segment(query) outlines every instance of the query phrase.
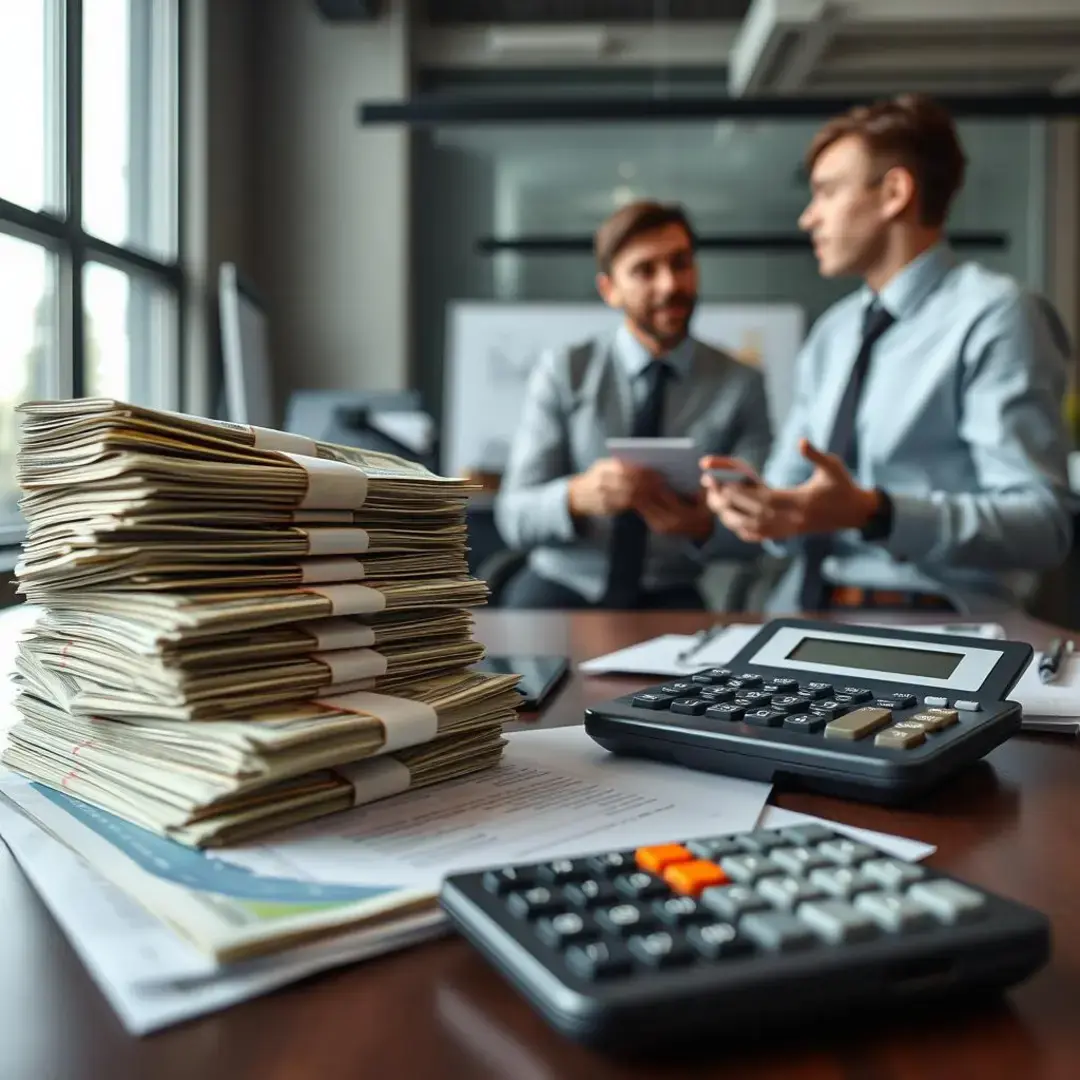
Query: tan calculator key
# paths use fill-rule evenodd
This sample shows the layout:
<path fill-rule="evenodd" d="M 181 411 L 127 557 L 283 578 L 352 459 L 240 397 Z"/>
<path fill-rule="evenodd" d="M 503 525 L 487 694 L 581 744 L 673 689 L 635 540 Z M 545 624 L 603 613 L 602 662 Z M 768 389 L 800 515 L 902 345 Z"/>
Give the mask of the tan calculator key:
<path fill-rule="evenodd" d="M 897 726 L 880 732 L 875 736 L 874 745 L 880 747 L 898 749 L 914 748 L 926 741 L 926 735 L 923 729 L 914 727 L 904 728 Z"/>
<path fill-rule="evenodd" d="M 907 720 L 917 722 L 928 731 L 934 732 L 942 730 L 958 722 L 958 714 L 955 709 L 941 708 L 929 708 L 913 715 Z"/>
<path fill-rule="evenodd" d="M 827 738 L 836 738 L 854 740 L 864 737 L 883 727 L 892 720 L 892 710 L 875 707 L 862 707 L 830 722 L 824 729 L 824 733 Z"/>

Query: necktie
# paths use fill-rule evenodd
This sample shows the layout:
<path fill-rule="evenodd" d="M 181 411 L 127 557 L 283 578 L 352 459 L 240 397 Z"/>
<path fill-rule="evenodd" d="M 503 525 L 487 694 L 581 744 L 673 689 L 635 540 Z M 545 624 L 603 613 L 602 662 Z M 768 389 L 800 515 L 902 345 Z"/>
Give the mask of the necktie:
<path fill-rule="evenodd" d="M 610 608 L 626 609 L 636 607 L 639 598 L 647 541 L 647 526 L 639 514 L 632 510 L 616 515 L 612 525 L 608 581 L 602 604 Z M 631 435 L 640 438 L 659 437 L 661 432 L 666 383 L 673 370 L 665 360 L 656 359 L 637 377 L 645 381 L 646 393 L 635 410 Z"/>
<path fill-rule="evenodd" d="M 890 313 L 875 303 L 868 307 L 864 315 L 861 344 L 846 388 L 837 411 L 827 448 L 828 452 L 838 454 L 852 472 L 857 471 L 858 453 L 855 428 L 857 412 L 874 345 L 895 320 Z M 829 553 L 831 538 L 829 534 L 815 534 L 806 537 L 804 575 L 800 593 L 800 608 L 805 611 L 819 610 L 825 606 L 826 588 L 822 572 L 822 563 Z"/>

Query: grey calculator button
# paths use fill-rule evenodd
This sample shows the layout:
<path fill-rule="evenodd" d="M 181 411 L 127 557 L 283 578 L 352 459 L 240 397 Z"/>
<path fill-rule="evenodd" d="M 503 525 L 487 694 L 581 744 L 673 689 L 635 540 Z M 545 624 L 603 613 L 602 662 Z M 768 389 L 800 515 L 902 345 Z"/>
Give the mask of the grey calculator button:
<path fill-rule="evenodd" d="M 768 901 L 746 885 L 713 886 L 702 891 L 700 898 L 701 905 L 726 919 L 737 920 L 745 914 L 755 911 L 765 910 L 769 906 Z"/>
<path fill-rule="evenodd" d="M 788 827 L 780 830 L 780 835 L 790 843 L 801 846 L 817 844 L 837 836 L 834 830 L 818 822 L 811 822 L 806 824 Z"/>
<path fill-rule="evenodd" d="M 941 696 L 930 696 L 928 695 L 923 698 L 924 705 L 930 707 L 944 707 L 948 706 L 948 698 Z"/>
<path fill-rule="evenodd" d="M 938 924 L 928 909 L 909 897 L 896 894 L 880 892 L 869 892 L 858 895 L 853 902 L 855 907 L 864 912 L 886 931 L 894 933 L 903 933 L 930 928 Z"/>
<path fill-rule="evenodd" d="M 921 880 L 925 877 L 925 872 L 920 866 L 891 859 L 882 859 L 869 860 L 859 867 L 864 875 L 887 889 L 897 889 Z"/>
<path fill-rule="evenodd" d="M 835 899 L 801 904 L 798 910 L 798 917 L 822 937 L 834 944 L 864 941 L 879 936 L 879 928 L 869 915 L 856 909 L 845 901 Z"/>
<path fill-rule="evenodd" d="M 845 866 L 852 866 L 877 856 L 878 852 L 869 846 L 854 840 L 845 838 L 832 840 L 821 844 L 818 849 L 821 855 L 832 861 Z"/>
<path fill-rule="evenodd" d="M 737 854 L 744 850 L 733 837 L 713 837 L 711 838 L 701 838 L 688 842 L 686 846 L 690 852 L 699 858 L 715 861 L 725 856 Z"/>
<path fill-rule="evenodd" d="M 953 708 L 961 711 L 972 712 L 976 712 L 981 711 L 981 704 L 976 701 L 958 699 L 953 702 Z"/>
<path fill-rule="evenodd" d="M 824 895 L 821 889 L 808 881 L 793 877 L 770 877 L 761 880 L 757 887 L 758 892 L 777 908 L 792 911 L 807 901 L 822 899 Z"/>
<path fill-rule="evenodd" d="M 813 947 L 817 943 L 818 939 L 812 930 L 795 916 L 785 912 L 764 912 L 748 914 L 739 925 L 739 932 L 752 940 L 763 949 L 780 952 L 789 952 L 802 950 Z"/>
<path fill-rule="evenodd" d="M 780 834 L 774 830 L 764 829 L 749 832 L 738 836 L 737 841 L 743 850 L 755 853 L 769 853 L 772 849 L 784 846 L 786 842 Z"/>
<path fill-rule="evenodd" d="M 985 897 L 977 891 L 959 883 L 945 880 L 914 884 L 908 892 L 909 898 L 929 909 L 942 920 L 949 923 L 967 922 L 979 917 L 986 905 Z"/>
<path fill-rule="evenodd" d="M 734 881 L 740 883 L 751 883 L 768 876 L 783 873 L 782 869 L 766 857 L 753 854 L 728 856 L 720 862 L 722 870 Z"/>
<path fill-rule="evenodd" d="M 812 872 L 809 879 L 812 884 L 830 896 L 848 899 L 858 893 L 878 889 L 879 885 L 857 870 L 847 867 L 832 867 L 825 869 L 819 869 Z"/>
<path fill-rule="evenodd" d="M 793 875 L 806 874 L 819 867 L 829 866 L 829 859 L 814 849 L 805 847 L 785 847 L 778 848 L 771 852 L 769 857 L 786 871 Z"/>

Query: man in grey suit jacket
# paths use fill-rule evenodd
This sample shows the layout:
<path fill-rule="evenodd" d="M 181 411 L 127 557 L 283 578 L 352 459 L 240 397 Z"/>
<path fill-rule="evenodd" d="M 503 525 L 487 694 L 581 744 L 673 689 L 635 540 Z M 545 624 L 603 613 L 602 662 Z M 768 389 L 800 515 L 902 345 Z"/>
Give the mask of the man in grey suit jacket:
<path fill-rule="evenodd" d="M 605 440 L 619 436 L 689 436 L 702 453 L 734 454 L 749 461 L 763 462 L 769 443 L 769 423 L 762 377 L 757 371 L 689 337 L 688 330 L 698 292 L 694 232 L 681 209 L 644 201 L 622 207 L 596 231 L 597 287 L 605 302 L 625 313 L 623 323 L 614 335 L 545 356 L 532 374 L 521 419 L 496 501 L 495 520 L 508 546 L 529 552 L 527 568 L 506 586 L 506 606 L 532 608 L 703 608 L 696 581 L 703 567 L 702 549 L 717 527 L 700 491 L 687 497 L 669 489 L 657 473 L 608 457 Z"/>
<path fill-rule="evenodd" d="M 809 234 L 823 275 L 858 274 L 866 286 L 825 313 L 814 327 L 797 362 L 794 403 L 761 479 L 749 468 L 745 485 L 704 481 L 712 509 L 738 537 L 796 557 L 767 606 L 773 612 L 841 607 L 954 610 L 970 614 L 1013 608 L 1030 593 L 1040 571 L 1062 562 L 1072 541 L 1067 478 L 1067 435 L 1061 411 L 1069 352 L 1067 336 L 1051 306 L 1006 276 L 955 258 L 942 237 L 947 210 L 964 177 L 965 159 L 950 117 L 926 97 L 908 96 L 851 111 L 825 125 L 807 152 L 813 196 L 799 223 Z M 733 461 L 709 458 L 703 466 L 731 466 Z"/>

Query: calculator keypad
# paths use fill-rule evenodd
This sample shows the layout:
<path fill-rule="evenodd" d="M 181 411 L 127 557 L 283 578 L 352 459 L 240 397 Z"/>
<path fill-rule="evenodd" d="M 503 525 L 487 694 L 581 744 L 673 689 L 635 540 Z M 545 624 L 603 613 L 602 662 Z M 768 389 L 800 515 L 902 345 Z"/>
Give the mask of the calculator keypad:
<path fill-rule="evenodd" d="M 780 830 L 761 830 L 644 847 L 634 852 L 612 852 L 583 859 L 564 859 L 535 866 L 494 869 L 484 873 L 482 889 L 492 903 L 505 904 L 518 929 L 559 953 L 572 973 L 591 981 L 692 965 L 735 962 L 758 955 L 797 953 L 838 946 L 850 946 L 977 921 L 987 912 L 987 897 L 970 886 L 934 876 L 923 867 L 884 856 L 878 850 L 817 823 Z"/>
<path fill-rule="evenodd" d="M 759 730 L 778 730 L 828 739 L 838 747 L 845 741 L 888 751 L 908 751 L 918 748 L 960 722 L 963 714 L 971 716 L 982 709 L 979 702 L 928 695 L 920 699 L 905 690 L 882 692 L 853 684 L 835 685 L 818 681 L 801 682 L 789 677 L 766 677 L 751 673 L 714 668 L 681 681 L 665 683 L 632 696 L 632 706 L 728 724 L 743 724 Z"/>

